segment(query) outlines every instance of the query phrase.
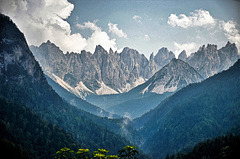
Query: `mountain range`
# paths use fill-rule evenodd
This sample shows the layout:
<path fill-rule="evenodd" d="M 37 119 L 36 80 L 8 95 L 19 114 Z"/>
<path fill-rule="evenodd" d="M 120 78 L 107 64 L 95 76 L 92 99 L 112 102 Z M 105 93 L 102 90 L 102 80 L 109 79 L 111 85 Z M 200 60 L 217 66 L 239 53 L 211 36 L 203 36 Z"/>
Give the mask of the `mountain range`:
<path fill-rule="evenodd" d="M 30 47 L 36 59 L 38 60 L 46 75 L 59 84 L 59 85 L 80 98 L 107 111 L 123 116 L 127 114 L 133 118 L 139 117 L 146 112 L 152 109 L 164 99 L 170 95 L 191 83 L 199 82 L 217 73 L 227 69 L 234 64 L 239 57 L 236 45 L 229 42 L 222 48 L 218 50 L 216 45 L 209 45 L 200 47 L 198 51 L 187 57 L 186 52 L 182 51 L 178 57 L 182 62 L 175 66 L 176 63 L 169 65 L 168 64 L 175 58 L 174 53 L 165 48 L 161 48 L 156 55 L 151 54 L 149 60 L 144 55 L 133 49 L 126 47 L 121 53 L 113 52 L 111 48 L 108 52 L 98 44 L 93 54 L 84 50 L 80 53 L 69 53 L 65 54 L 54 44 L 48 41 L 38 47 L 34 46 Z M 167 65 L 169 69 L 162 69 Z M 73 97 L 67 101 L 74 101 Z"/>
<path fill-rule="evenodd" d="M 144 83 L 148 79 L 156 72 L 165 65 L 169 62 L 175 57 L 173 53 L 169 51 L 165 48 L 160 49 L 156 56 L 151 55 L 150 61 L 142 54 L 135 50 L 125 47 L 121 53 L 114 52 L 111 50 L 108 52 L 101 47 L 100 45 L 96 46 L 95 52 L 93 54 L 89 52 L 83 51 L 80 53 L 69 53 L 65 54 L 54 44 L 48 41 L 38 47 L 34 46 L 30 47 L 35 57 L 40 64 L 44 71 L 44 72 L 56 75 L 61 79 L 69 84 L 74 88 L 80 84 L 91 91 L 86 92 L 92 92 L 98 95 L 109 94 L 116 94 L 126 92 L 140 84 Z"/>
<path fill-rule="evenodd" d="M 109 52 L 99 45 L 96 48 L 93 54 L 84 50 L 80 53 L 68 53 L 64 54 L 57 46 L 49 41 L 37 47 L 38 46 L 31 46 L 30 48 L 45 73 L 50 76 L 55 75 L 67 83 L 72 87 L 79 90 L 83 98 L 92 93 L 99 95 L 112 94 L 116 94 L 126 92 L 150 79 L 153 75 L 167 64 L 175 57 L 174 53 L 165 48 L 161 48 L 155 56 L 151 53 L 149 60 L 143 55 L 138 52 L 139 51 L 125 47 L 121 53 L 113 52 L 110 48 Z M 217 73 L 227 69 L 235 63 L 239 57 L 236 45 L 228 42 L 225 47 L 218 50 L 216 45 L 209 45 L 200 47 L 196 53 L 192 53 L 189 57 L 186 56 L 186 52 L 183 51 L 179 56 L 179 58 L 186 62 L 191 66 L 205 79 Z"/>
<path fill-rule="evenodd" d="M 228 134 L 232 130 L 239 130 L 240 116 L 240 61 L 236 45 L 229 42 L 222 48 L 218 50 L 216 45 L 203 46 L 196 52 L 187 57 L 184 50 L 176 60 L 173 53 L 166 48 L 160 49 L 156 55 L 151 55 L 149 60 L 135 50 L 125 47 L 121 53 L 114 52 L 110 49 L 108 53 L 99 44 L 93 54 L 85 51 L 78 53 L 69 53 L 65 54 L 54 44 L 49 41 L 37 47 L 32 45 L 30 50 L 23 35 L 11 19 L 4 15 L 0 14 L 0 128 L 0 143 L 4 150 L 4 154 L 10 153 L 10 156 L 21 158 L 49 158 L 54 156 L 55 152 L 61 147 L 80 148 L 88 148 L 92 150 L 103 148 L 115 153 L 126 145 L 136 145 L 139 149 L 139 158 L 149 158 L 143 152 L 154 158 L 164 158 L 169 154 L 190 152 L 197 143 L 220 136 Z M 113 111 L 116 115 L 106 112 Z"/>

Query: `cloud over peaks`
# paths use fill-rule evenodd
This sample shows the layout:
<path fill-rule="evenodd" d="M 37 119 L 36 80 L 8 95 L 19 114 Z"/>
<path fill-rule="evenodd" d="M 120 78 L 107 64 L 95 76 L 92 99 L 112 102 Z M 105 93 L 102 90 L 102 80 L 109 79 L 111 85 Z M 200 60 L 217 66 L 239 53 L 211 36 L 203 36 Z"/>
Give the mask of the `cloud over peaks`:
<path fill-rule="evenodd" d="M 225 35 L 230 41 L 235 43 L 238 49 L 239 54 L 240 52 L 240 34 L 238 30 L 237 29 L 237 24 L 233 21 L 231 20 L 227 22 L 221 21 L 220 22 L 222 29 Z"/>
<path fill-rule="evenodd" d="M 84 27 L 91 29 L 93 32 L 91 36 L 87 39 L 83 37 L 80 33 L 71 33 L 71 29 L 70 25 L 66 20 L 71 14 L 74 8 L 74 5 L 66 0 L 0 0 L 0 12 L 9 16 L 16 23 L 19 28 L 24 34 L 27 40 L 28 44 L 33 45 L 39 45 L 43 42 L 50 40 L 61 48 L 64 52 L 71 51 L 75 52 L 79 52 L 84 49 L 89 51 L 93 51 L 98 44 L 102 45 L 105 49 L 109 49 L 111 47 L 114 49 L 116 49 L 115 39 L 110 39 L 107 33 L 102 31 L 96 24 L 90 23 L 86 23 Z"/>
<path fill-rule="evenodd" d="M 196 26 L 200 26 L 215 25 L 215 19 L 210 15 L 209 11 L 204 10 L 200 9 L 199 10 L 195 10 L 195 11 L 190 13 L 190 16 L 184 15 L 186 14 L 180 14 L 178 17 L 176 14 L 172 14 L 168 17 L 168 21 L 167 23 L 173 27 L 177 27 L 176 26 L 184 28 L 192 27 Z"/>
<path fill-rule="evenodd" d="M 86 40 L 87 44 L 87 45 L 84 49 L 89 51 L 93 53 L 96 46 L 96 45 L 100 45 L 106 49 L 109 50 L 111 47 L 113 50 L 117 50 L 116 43 L 116 39 L 111 39 L 106 32 L 102 31 L 102 29 L 98 26 L 96 25 L 96 21 L 94 22 L 89 22 L 89 21 L 82 24 L 76 24 L 77 27 L 81 29 L 90 29 L 92 32 L 91 36 Z"/>
<path fill-rule="evenodd" d="M 108 24 L 108 30 L 109 32 L 114 34 L 121 38 L 123 38 L 127 39 L 127 34 L 123 32 L 123 30 L 118 28 L 118 24 L 112 24 L 110 21 Z"/>
<path fill-rule="evenodd" d="M 198 45 L 196 43 L 192 42 L 188 43 L 180 44 L 176 42 L 174 42 L 174 45 L 175 51 L 174 51 L 177 58 L 179 54 L 184 50 L 185 50 L 188 56 L 192 53 L 196 51 L 197 51 L 198 47 Z"/>

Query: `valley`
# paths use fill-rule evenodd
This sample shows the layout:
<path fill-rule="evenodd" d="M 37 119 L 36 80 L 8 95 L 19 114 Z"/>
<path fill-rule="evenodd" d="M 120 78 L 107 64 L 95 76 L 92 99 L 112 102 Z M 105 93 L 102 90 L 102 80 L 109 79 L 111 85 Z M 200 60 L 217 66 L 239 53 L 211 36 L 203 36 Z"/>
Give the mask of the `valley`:
<path fill-rule="evenodd" d="M 191 52 L 181 49 L 177 55 L 176 50 L 172 51 L 166 47 L 160 46 L 156 53 L 151 53 L 149 57 L 133 48 L 125 46 L 121 49 L 106 47 L 104 43 L 95 44 L 95 40 L 90 43 L 96 48 L 89 51 L 87 43 L 85 49 L 70 51 L 66 51 L 60 43 L 51 42 L 55 39 L 46 39 L 38 45 L 29 44 L 28 33 L 22 31 L 22 25 L 18 25 L 11 16 L 0 13 L 0 146 L 3 151 L 3 155 L 9 154 L 11 158 L 36 158 L 40 159 L 55 158 L 64 151 L 76 152 L 72 157 L 82 158 L 80 154 L 85 150 L 91 158 L 100 158 L 97 153 L 104 152 L 105 158 L 118 157 L 105 154 L 109 151 L 124 158 L 119 150 L 131 148 L 137 151 L 135 157 L 141 159 L 184 158 L 214 158 L 214 156 L 230 158 L 237 154 L 240 138 L 240 57 L 239 42 L 225 41 L 223 46 L 219 48 L 216 44 L 206 44 L 198 46 L 198 50 Z M 97 32 L 101 32 L 102 37 L 106 36 L 101 28 L 96 25 L 97 21 L 93 23 L 75 24 L 78 29 L 92 29 L 92 36 Z M 119 35 L 127 41 L 129 37 L 118 29 L 116 25 L 108 22 L 109 33 Z M 143 19 L 133 15 L 133 20 L 140 25 L 144 24 Z M 145 42 L 150 41 L 150 36 L 144 35 Z M 167 25 L 173 25 L 170 17 Z M 77 36 L 81 34 L 72 32 L 71 35 Z M 108 38 L 108 44 L 115 41 Z M 59 13 L 60 20 L 66 21 Z M 64 29 L 71 28 L 65 23 Z M 41 21 L 41 17 L 34 21 Z"/>

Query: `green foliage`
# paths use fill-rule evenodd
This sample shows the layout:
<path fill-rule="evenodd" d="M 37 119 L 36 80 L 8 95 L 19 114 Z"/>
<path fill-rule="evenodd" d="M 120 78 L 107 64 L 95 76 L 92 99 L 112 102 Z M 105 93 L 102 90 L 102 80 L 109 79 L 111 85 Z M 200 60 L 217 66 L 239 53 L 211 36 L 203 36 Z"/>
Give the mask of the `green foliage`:
<path fill-rule="evenodd" d="M 75 158 L 74 151 L 69 148 L 65 147 L 61 149 L 59 149 L 61 150 L 56 152 L 56 157 L 54 158 L 61 159 L 70 159 Z"/>
<path fill-rule="evenodd" d="M 75 152 L 69 148 L 63 147 L 65 148 L 60 149 L 60 151 L 57 151 L 55 157 L 57 159 L 95 159 L 93 158 L 100 159 L 116 159 L 120 158 L 133 159 L 137 159 L 137 157 L 136 157 L 139 153 L 136 146 L 127 146 L 123 148 L 123 149 L 119 151 L 119 155 L 108 155 L 109 151 L 105 149 L 98 149 L 98 150 L 93 152 L 91 156 L 89 153 L 89 149 L 80 149 L 76 152 Z"/>
<path fill-rule="evenodd" d="M 106 154 L 110 151 L 103 149 L 98 149 L 98 151 L 94 151 L 94 153 L 93 154 L 95 158 L 99 158 L 100 159 L 105 158 L 108 156 Z"/>
<path fill-rule="evenodd" d="M 137 147 L 133 146 L 129 146 L 129 145 L 125 147 L 121 150 L 119 152 L 120 155 L 119 156 L 123 158 L 134 158 L 132 159 L 136 158 L 134 156 L 140 153 L 138 152 Z"/>
<path fill-rule="evenodd" d="M 88 157 L 89 155 L 89 149 L 80 149 L 75 153 L 77 154 L 75 154 L 77 158 L 86 159 L 90 158 Z"/>

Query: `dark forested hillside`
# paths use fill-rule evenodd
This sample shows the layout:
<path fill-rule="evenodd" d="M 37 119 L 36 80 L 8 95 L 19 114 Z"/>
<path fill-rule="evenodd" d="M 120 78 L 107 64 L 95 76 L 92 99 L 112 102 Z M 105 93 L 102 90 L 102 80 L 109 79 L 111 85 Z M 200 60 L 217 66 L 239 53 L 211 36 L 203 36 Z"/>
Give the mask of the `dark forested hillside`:
<path fill-rule="evenodd" d="M 1 14 L 0 19 L 0 67 L 0 95 L 9 100 L 22 105 L 26 105 L 31 110 L 35 111 L 38 116 L 43 120 L 63 128 L 72 135 L 74 139 L 80 144 L 80 147 L 86 147 L 92 149 L 105 148 L 113 152 L 115 152 L 125 146 L 128 142 L 119 135 L 117 135 L 107 128 L 111 127 L 117 131 L 122 127 L 116 123 L 117 122 L 93 116 L 70 105 L 63 101 L 53 90 L 48 84 L 39 65 L 34 58 L 29 48 L 23 35 L 9 18 Z"/>
<path fill-rule="evenodd" d="M 214 139 L 210 140 L 209 139 L 203 142 L 199 143 L 195 146 L 194 146 L 193 150 L 187 153 L 179 153 L 171 155 L 167 155 L 166 159 L 204 159 L 202 158 L 211 159 L 237 159 L 240 157 L 239 153 L 240 145 L 240 136 L 237 136 L 230 135 L 226 136 L 220 136 Z"/>
<path fill-rule="evenodd" d="M 0 115 L 1 131 L 0 135 L 2 143 L 8 143 L 5 141 L 11 142 L 15 142 L 14 144 L 18 145 L 22 151 L 26 151 L 25 154 L 30 158 L 52 158 L 56 151 L 64 146 L 68 146 L 75 149 L 80 145 L 76 142 L 75 142 L 71 135 L 64 130 L 58 127 L 43 121 L 39 118 L 37 114 L 32 112 L 26 107 L 22 105 L 16 104 L 8 101 L 2 97 L 0 97 L 0 110 L 1 114 Z M 4 146 L 6 150 L 3 153 L 7 156 L 12 153 L 18 152 L 12 148 L 6 149 L 10 146 Z M 16 157 L 20 157 L 18 154 Z"/>
<path fill-rule="evenodd" d="M 208 138 L 212 138 L 226 133 L 230 129 L 234 127 L 240 123 L 240 60 L 228 70 L 218 74 L 206 80 L 201 83 L 189 85 L 188 87 L 184 88 L 164 101 L 155 109 L 147 115 L 142 116 L 148 120 L 144 127 L 140 131 L 146 141 L 143 146 L 143 149 L 150 153 L 155 157 L 163 157 L 167 154 L 175 153 L 185 148 L 190 148 L 195 144 Z M 139 124 L 137 120 L 142 121 L 141 118 L 134 121 Z"/>

